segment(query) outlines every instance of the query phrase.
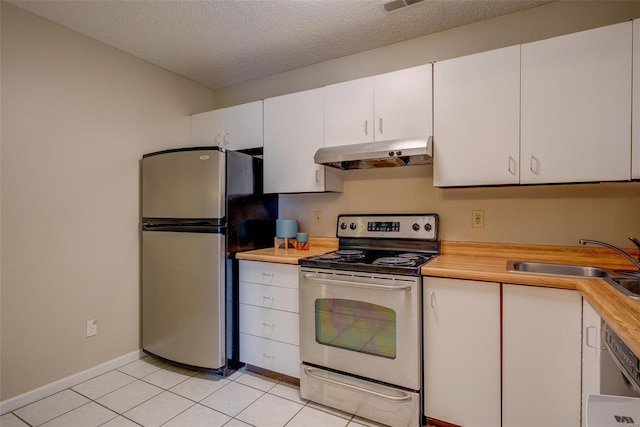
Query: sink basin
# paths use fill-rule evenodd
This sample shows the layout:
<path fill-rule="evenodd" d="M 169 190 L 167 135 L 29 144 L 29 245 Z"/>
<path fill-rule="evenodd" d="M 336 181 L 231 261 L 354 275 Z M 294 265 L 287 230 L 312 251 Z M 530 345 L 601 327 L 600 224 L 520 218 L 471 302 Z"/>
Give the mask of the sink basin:
<path fill-rule="evenodd" d="M 640 299 L 640 278 L 626 278 L 614 277 L 616 278 L 606 279 L 607 282 L 611 284 L 627 296 L 634 299 Z"/>
<path fill-rule="evenodd" d="M 568 264 L 553 263 L 530 261 L 521 261 L 509 260 L 507 263 L 507 270 L 511 272 L 518 272 L 539 274 L 562 275 L 591 278 L 604 278 L 609 284 L 628 297 L 635 299 L 640 299 L 640 275 L 638 271 L 632 270 L 616 270 L 612 272 L 598 267 Z"/>
<path fill-rule="evenodd" d="M 513 272 L 519 272 L 541 274 L 564 275 L 582 277 L 612 277 L 606 270 L 595 267 L 579 265 L 540 262 L 528 261 L 519 261 L 509 260 L 507 263 L 507 270 Z"/>

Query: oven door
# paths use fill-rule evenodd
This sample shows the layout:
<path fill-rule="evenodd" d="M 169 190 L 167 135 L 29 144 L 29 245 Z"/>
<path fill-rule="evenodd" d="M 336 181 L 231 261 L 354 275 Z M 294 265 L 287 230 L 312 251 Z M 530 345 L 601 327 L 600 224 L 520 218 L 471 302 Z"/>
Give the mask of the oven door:
<path fill-rule="evenodd" d="M 421 292 L 419 278 L 415 277 L 302 268 L 300 272 L 300 349 L 302 362 L 320 366 L 414 390 L 420 390 L 421 367 L 421 321 L 420 308 Z"/>

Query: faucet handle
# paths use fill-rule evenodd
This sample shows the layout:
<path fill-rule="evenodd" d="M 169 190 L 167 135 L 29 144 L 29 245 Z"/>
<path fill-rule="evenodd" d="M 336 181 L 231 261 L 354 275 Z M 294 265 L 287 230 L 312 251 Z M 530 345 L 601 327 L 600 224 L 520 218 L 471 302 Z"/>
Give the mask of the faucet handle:
<path fill-rule="evenodd" d="M 634 243 L 639 250 L 640 250 L 640 240 L 634 237 L 628 237 L 629 240 Z M 640 262 L 640 254 L 639 252 L 638 259 Z"/>

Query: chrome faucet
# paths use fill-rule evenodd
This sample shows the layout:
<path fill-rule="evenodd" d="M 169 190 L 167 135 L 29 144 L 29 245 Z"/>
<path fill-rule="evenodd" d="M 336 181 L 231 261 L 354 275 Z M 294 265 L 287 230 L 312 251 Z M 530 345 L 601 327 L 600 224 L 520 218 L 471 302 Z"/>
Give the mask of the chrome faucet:
<path fill-rule="evenodd" d="M 640 253 L 637 260 L 630 255 L 628 253 L 617 247 L 607 243 L 601 241 L 584 239 L 580 239 L 579 242 L 582 245 L 591 244 L 603 246 L 614 250 L 624 256 L 630 261 L 634 264 L 634 266 L 640 270 Z M 640 240 L 634 237 L 627 238 L 636 245 L 640 250 Z"/>

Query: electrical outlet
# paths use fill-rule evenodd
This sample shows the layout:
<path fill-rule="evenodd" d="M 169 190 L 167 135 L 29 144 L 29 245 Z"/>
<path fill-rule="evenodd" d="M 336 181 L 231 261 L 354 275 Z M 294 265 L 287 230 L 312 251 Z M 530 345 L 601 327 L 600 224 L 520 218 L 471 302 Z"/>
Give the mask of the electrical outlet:
<path fill-rule="evenodd" d="M 322 211 L 314 211 L 314 225 L 321 225 L 322 223 Z"/>
<path fill-rule="evenodd" d="M 484 228 L 484 211 L 482 210 L 473 210 L 472 213 L 472 227 L 475 228 Z"/>
<path fill-rule="evenodd" d="M 97 335 L 97 329 L 98 325 L 97 323 L 97 319 L 94 319 L 86 321 L 86 337 L 89 337 Z"/>

